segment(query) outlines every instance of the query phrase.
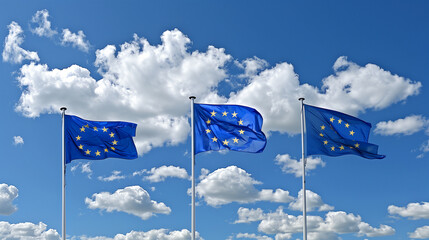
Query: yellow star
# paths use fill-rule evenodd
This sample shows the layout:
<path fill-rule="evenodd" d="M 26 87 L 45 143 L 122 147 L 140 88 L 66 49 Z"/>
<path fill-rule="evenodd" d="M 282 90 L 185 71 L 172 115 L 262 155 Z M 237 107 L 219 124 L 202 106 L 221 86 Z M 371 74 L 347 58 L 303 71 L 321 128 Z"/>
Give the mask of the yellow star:
<path fill-rule="evenodd" d="M 359 148 L 360 145 L 357 143 L 354 145 L 356 148 Z"/>
<path fill-rule="evenodd" d="M 228 112 L 224 111 L 222 114 L 222 116 L 227 116 Z"/>
<path fill-rule="evenodd" d="M 335 147 L 333 145 L 331 148 L 331 151 L 334 151 L 335 149 Z"/>
<path fill-rule="evenodd" d="M 213 142 L 217 142 L 218 139 L 215 137 L 213 137 L 212 140 Z"/>
<path fill-rule="evenodd" d="M 97 150 L 96 152 L 96 156 L 100 156 L 100 153 L 102 153 Z"/>
<path fill-rule="evenodd" d="M 78 135 L 76 138 L 78 142 L 81 138 L 79 135 Z"/>
<path fill-rule="evenodd" d="M 108 149 L 106 148 L 105 147 L 104 152 L 108 152 Z"/>
<path fill-rule="evenodd" d="M 212 123 L 211 122 L 209 119 L 205 122 L 208 124 Z"/>
<path fill-rule="evenodd" d="M 86 128 L 90 128 L 89 127 L 88 123 L 87 125 L 85 125 Z"/>
<path fill-rule="evenodd" d="M 234 143 L 238 143 L 239 139 L 236 138 L 236 136 L 233 140 Z"/>
<path fill-rule="evenodd" d="M 81 149 L 83 149 L 83 145 L 81 145 L 83 144 L 79 145 L 79 149 L 83 150 Z"/>
<path fill-rule="evenodd" d="M 350 125 L 347 123 L 345 125 L 346 128 L 349 128 Z"/>
<path fill-rule="evenodd" d="M 114 151 L 116 149 L 113 147 L 110 148 Z"/>
<path fill-rule="evenodd" d="M 93 127 L 94 132 L 95 131 L 98 131 L 98 128 L 97 127 Z"/>
<path fill-rule="evenodd" d="M 334 120 L 334 117 L 331 117 L 330 120 L 332 122 L 334 122 L 335 118 Z"/>
<path fill-rule="evenodd" d="M 210 129 L 206 129 L 206 133 L 210 133 L 212 131 Z"/>
<path fill-rule="evenodd" d="M 211 114 L 212 117 L 216 115 L 216 113 L 213 109 L 213 113 L 212 111 Z"/>
<path fill-rule="evenodd" d="M 350 130 L 350 135 L 352 135 L 353 136 L 355 132 L 352 130 L 351 132 Z"/>
<path fill-rule="evenodd" d="M 81 132 L 85 132 L 85 128 L 84 126 L 81 128 L 80 129 Z"/>
<path fill-rule="evenodd" d="M 223 145 L 228 145 L 229 142 L 226 140 L 224 140 L 223 143 Z"/>
<path fill-rule="evenodd" d="M 340 150 L 344 150 L 344 146 L 340 146 Z"/>
<path fill-rule="evenodd" d="M 115 134 L 112 132 L 108 135 L 111 135 L 109 136 L 113 138 Z"/>
<path fill-rule="evenodd" d="M 341 124 L 342 122 L 342 120 L 340 118 L 338 121 L 338 124 Z"/>
<path fill-rule="evenodd" d="M 112 143 L 113 145 L 117 145 L 118 140 L 117 142 L 115 139 Z"/>
<path fill-rule="evenodd" d="M 85 152 L 88 156 L 91 152 L 88 148 Z"/>
<path fill-rule="evenodd" d="M 232 114 L 233 117 L 237 117 L 237 113 L 234 111 Z"/>
<path fill-rule="evenodd" d="M 103 130 L 102 128 L 103 132 L 107 132 L 108 128 L 104 127 L 103 126 Z"/>
<path fill-rule="evenodd" d="M 322 142 L 325 144 L 323 145 L 327 145 L 328 143 L 328 141 L 326 140 Z"/>
<path fill-rule="evenodd" d="M 244 134 L 245 131 L 243 130 L 239 130 L 240 135 L 241 134 Z"/>
<path fill-rule="evenodd" d="M 322 133 L 318 134 L 322 137 L 324 136 Z"/>
<path fill-rule="evenodd" d="M 243 121 L 241 120 L 239 121 L 238 122 L 239 125 L 243 125 Z"/>
<path fill-rule="evenodd" d="M 325 126 L 323 124 L 321 127 L 321 130 L 325 130 Z"/>

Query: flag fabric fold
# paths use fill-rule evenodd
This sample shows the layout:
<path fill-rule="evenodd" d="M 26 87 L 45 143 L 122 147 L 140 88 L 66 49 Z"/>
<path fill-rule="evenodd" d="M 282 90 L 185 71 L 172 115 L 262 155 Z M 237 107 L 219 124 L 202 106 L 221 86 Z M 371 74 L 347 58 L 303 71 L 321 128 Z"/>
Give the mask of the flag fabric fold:
<path fill-rule="evenodd" d="M 93 121 L 87 120 L 71 115 L 65 115 L 64 123 L 64 131 L 65 141 L 64 145 L 65 149 L 65 164 L 69 163 L 73 160 L 78 159 L 101 160 L 107 158 L 111 158 L 134 159 L 138 157 L 137 151 L 132 138 L 135 136 L 137 124 L 128 122 L 112 121 Z"/>
<path fill-rule="evenodd" d="M 385 157 L 384 155 L 378 155 L 378 145 L 368 143 L 370 128 L 371 130 L 371 124 L 352 116 L 339 112 L 312 106 L 304 104 L 306 125 L 307 147 L 307 155 L 317 155 L 340 156 L 347 154 L 351 154 L 358 155 L 365 158 L 372 159 L 381 159 Z"/>
<path fill-rule="evenodd" d="M 265 134 L 261 131 L 262 127 L 263 119 L 260 113 L 256 110 L 249 107 L 237 105 L 222 105 L 200 104 L 194 104 L 195 145 L 195 154 L 206 151 L 215 150 L 215 151 L 227 149 L 237 151 L 256 153 L 262 152 L 266 145 L 267 140 Z"/>

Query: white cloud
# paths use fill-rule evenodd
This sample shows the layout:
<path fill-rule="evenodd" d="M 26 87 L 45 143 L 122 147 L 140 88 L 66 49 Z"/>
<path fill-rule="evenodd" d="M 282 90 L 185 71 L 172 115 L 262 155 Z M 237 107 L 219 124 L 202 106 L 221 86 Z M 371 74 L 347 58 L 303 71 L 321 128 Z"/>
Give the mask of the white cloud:
<path fill-rule="evenodd" d="M 296 177 L 302 177 L 302 160 L 298 161 L 294 159 L 288 154 L 284 154 L 282 155 L 278 154 L 275 159 L 276 164 L 281 166 L 282 171 L 286 173 L 291 173 L 295 174 Z M 310 170 L 312 170 L 316 169 L 318 165 L 324 167 L 326 163 L 322 161 L 323 160 L 319 157 L 307 157 L 306 160 L 306 173 L 307 175 Z"/>
<path fill-rule="evenodd" d="M 48 10 L 44 9 L 44 10 L 37 11 L 35 15 L 32 17 L 31 22 L 32 23 L 37 26 L 33 28 L 31 28 L 31 31 L 41 37 L 43 36 L 50 37 L 58 33 L 56 31 L 51 29 L 51 22 L 48 20 L 49 14 Z"/>
<path fill-rule="evenodd" d="M 86 37 L 83 31 L 79 30 L 77 34 L 76 33 L 72 33 L 69 29 L 63 29 L 62 33 L 61 44 L 64 46 L 68 44 L 70 44 L 74 47 L 76 47 L 82 51 L 86 52 L 90 51 L 89 50 L 90 45 L 88 40 L 86 40 Z"/>
<path fill-rule="evenodd" d="M 97 50 L 95 63 L 102 78 L 98 80 L 92 78 L 89 70 L 75 65 L 62 69 L 49 69 L 47 65 L 35 64 L 27 64 L 21 68 L 18 80 L 23 90 L 16 110 L 28 117 L 35 117 L 47 113 L 59 113 L 59 107 L 68 106 L 68 114 L 75 114 L 88 119 L 101 120 L 121 120 L 134 122 L 138 124 L 136 143 L 140 156 L 155 147 L 183 143 L 188 136 L 190 128 L 188 123 L 189 105 L 188 97 L 192 95 L 197 96 L 197 102 L 242 104 L 256 108 L 264 117 L 264 130 L 293 134 L 299 132 L 299 113 L 300 107 L 298 97 L 305 97 L 307 103 L 333 109 L 355 115 L 368 109 L 381 109 L 406 99 L 410 96 L 418 94 L 421 84 L 393 74 L 373 64 L 361 67 L 341 56 L 338 60 L 345 67 L 335 68 L 335 74 L 324 78 L 322 89 L 306 84 L 301 84 L 291 64 L 281 63 L 271 68 L 266 68 L 266 62 L 257 58 L 243 60 L 247 77 L 242 88 L 235 92 L 218 94 L 219 83 L 235 77 L 227 75 L 226 63 L 232 60 L 231 56 L 225 53 L 224 49 L 209 46 L 205 52 L 189 51 L 190 39 L 181 32 L 176 29 L 162 33 L 160 45 L 150 45 L 146 39 L 134 35 L 134 40 L 121 45 L 119 50 L 110 44 L 103 49 Z M 368 90 L 367 85 L 375 86 Z"/>
<path fill-rule="evenodd" d="M 16 22 L 12 21 L 10 25 L 8 25 L 9 33 L 5 40 L 4 48 L 2 53 L 3 61 L 13 63 L 20 63 L 25 60 L 38 61 L 40 60 L 37 53 L 22 49 L 20 45 L 23 43 L 24 39 L 23 35 L 23 31 L 20 25 Z"/>
<path fill-rule="evenodd" d="M 82 236 L 78 239 L 83 240 L 191 240 L 191 234 L 189 230 L 185 229 L 178 231 L 170 231 L 166 229 L 154 229 L 146 232 L 136 231 L 132 231 L 126 234 L 117 234 L 114 238 L 110 238 L 101 236 L 95 237 L 90 237 Z M 197 231 L 196 233 L 196 239 L 199 240 L 204 240 Z"/>
<path fill-rule="evenodd" d="M 259 208 L 255 209 L 250 209 L 242 207 L 240 207 L 237 212 L 238 216 L 238 220 L 237 220 L 233 223 L 248 223 L 258 221 L 264 220 L 265 216 L 262 209 Z"/>
<path fill-rule="evenodd" d="M 150 196 L 148 192 L 139 186 L 130 186 L 123 189 L 119 189 L 112 194 L 107 192 L 104 192 L 93 194 L 91 198 L 86 198 L 85 202 L 90 209 L 97 209 L 105 210 L 108 212 L 116 211 L 125 212 L 139 217 L 144 220 L 145 220 L 158 213 L 161 214 L 170 214 L 171 209 L 161 202 L 159 203 L 155 201 L 150 199 Z"/>
<path fill-rule="evenodd" d="M 196 193 L 205 200 L 208 205 L 213 206 L 218 206 L 230 203 L 232 202 L 247 203 L 259 201 L 266 201 L 287 203 L 292 201 L 294 198 L 290 196 L 288 191 L 280 189 L 273 190 L 269 189 L 263 189 L 259 192 L 254 186 L 262 183 L 253 179 L 246 171 L 235 166 L 230 166 L 226 168 L 220 168 L 206 176 L 196 187 Z"/>
<path fill-rule="evenodd" d="M 320 195 L 309 190 L 306 190 L 306 205 L 307 211 L 316 211 L 314 210 L 321 211 L 329 211 L 334 209 L 334 207 L 324 203 L 321 198 Z M 303 192 L 301 189 L 298 194 L 298 198 L 294 201 L 289 204 L 289 209 L 290 209 L 298 211 L 302 211 Z"/>
<path fill-rule="evenodd" d="M 159 182 L 163 181 L 168 177 L 174 177 L 184 179 L 190 179 L 189 175 L 187 173 L 186 169 L 178 167 L 172 166 L 162 166 L 158 168 L 153 168 L 149 171 L 145 172 L 150 175 L 143 178 L 152 182 Z"/>
<path fill-rule="evenodd" d="M 0 185 L 0 215 L 10 215 L 19 209 L 11 202 L 18 197 L 18 189 L 14 186 L 3 183 L 1 184 Z"/>
<path fill-rule="evenodd" d="M 38 225 L 28 222 L 13 224 L 4 221 L 0 221 L 0 239 L 27 240 L 31 239 L 44 240 L 59 240 L 60 236 L 56 230 L 52 229 L 46 230 L 48 226 L 40 221 Z"/>
<path fill-rule="evenodd" d="M 14 136 L 13 139 L 14 140 L 13 143 L 15 145 L 23 145 L 24 143 L 24 141 L 22 137 L 20 136 Z"/>
<path fill-rule="evenodd" d="M 392 227 L 385 225 L 381 225 L 377 229 L 362 221 L 360 216 L 357 216 L 351 213 L 346 213 L 341 211 L 333 212 L 331 211 L 326 214 L 324 219 L 319 216 L 307 216 L 307 226 L 309 239 L 339 239 L 338 234 L 354 233 L 358 236 L 364 236 L 371 237 L 392 235 L 396 232 Z M 240 218 L 235 223 L 242 223 L 246 222 L 259 221 L 258 230 L 266 234 L 276 234 L 276 239 L 288 239 L 293 235 L 291 234 L 302 232 L 302 216 L 295 216 L 285 213 L 282 207 L 279 207 L 275 212 L 265 213 L 262 212 L 258 209 L 252 209 L 240 208 L 238 213 Z"/>
<path fill-rule="evenodd" d="M 120 175 L 121 171 L 112 171 L 112 175 L 111 175 L 107 177 L 103 177 L 99 176 L 98 179 L 101 181 L 109 182 L 117 180 L 123 179 L 126 177 L 122 175 Z"/>
<path fill-rule="evenodd" d="M 421 84 L 390 73 L 373 64 L 368 64 L 362 67 L 352 62 L 348 61 L 346 57 L 340 57 L 334 65 L 335 74 L 325 78 L 321 89 L 307 84 L 301 85 L 292 65 L 287 63 L 281 63 L 270 69 L 265 69 L 258 74 L 249 77 L 250 81 L 248 85 L 236 93 L 231 94 L 228 102 L 248 105 L 256 108 L 264 117 L 264 130 L 271 131 L 287 132 L 291 134 L 298 133 L 300 124 L 299 120 L 300 108 L 299 97 L 305 97 L 308 104 L 320 106 L 355 115 L 368 109 L 383 109 L 393 104 L 404 100 L 410 96 L 418 94 Z M 367 86 L 373 86 L 370 90 Z M 342 67 L 338 68 L 340 62 Z"/>
<path fill-rule="evenodd" d="M 425 226 L 417 228 L 414 232 L 410 233 L 409 232 L 409 237 L 415 239 L 429 239 L 429 226 Z"/>
<path fill-rule="evenodd" d="M 248 239 L 265 240 L 273 240 L 273 239 L 267 236 L 258 235 L 254 234 L 244 233 L 238 233 L 236 236 L 236 238 L 244 238 Z"/>
<path fill-rule="evenodd" d="M 376 133 L 382 135 L 388 136 L 397 134 L 410 135 L 411 135 L 421 130 L 426 126 L 428 125 L 428 120 L 423 117 L 424 116 L 418 115 L 411 115 L 413 116 L 408 116 L 403 119 L 398 119 L 394 121 L 388 120 L 390 121 L 384 122 L 378 122 L 374 131 Z"/>
<path fill-rule="evenodd" d="M 198 100 L 218 98 L 212 91 L 226 75 L 223 66 L 231 57 L 222 50 L 210 46 L 206 52 L 187 52 L 187 44 L 191 41 L 178 30 L 163 32 L 161 45 L 155 46 L 150 45 L 146 39 L 136 37 L 132 42 L 123 44 L 118 53 L 115 46 L 109 46 L 96 52 L 97 57 L 96 63 L 103 78 L 97 81 L 91 77 L 87 69 L 74 65 L 64 69 L 48 69 L 47 65 L 32 64 L 24 65 L 18 78 L 20 85 L 24 90 L 16 109 L 28 117 L 36 117 L 41 114 L 59 112 L 60 106 L 68 106 L 68 114 L 75 114 L 88 119 L 99 120 L 124 120 L 138 123 L 136 145 L 140 154 L 146 153 L 153 147 L 168 145 L 175 145 L 184 141 L 187 137 L 190 129 L 187 117 L 189 110 L 189 103 L 188 99 L 189 95 L 204 96 Z M 88 106 L 82 109 L 82 105 Z"/>
<path fill-rule="evenodd" d="M 87 176 L 90 180 L 92 178 L 92 174 L 93 172 L 91 168 L 91 163 L 89 162 L 85 163 L 79 162 L 77 164 L 72 166 L 70 170 L 72 171 L 70 172 L 74 172 L 80 168 L 81 169 L 81 173 L 87 174 Z"/>
<path fill-rule="evenodd" d="M 429 202 L 424 202 L 420 203 L 410 203 L 405 207 L 398 207 L 394 205 L 392 205 L 388 206 L 388 210 L 389 214 L 394 215 L 398 215 L 402 217 L 407 217 L 407 218 L 415 220 L 420 219 L 429 219 Z"/>

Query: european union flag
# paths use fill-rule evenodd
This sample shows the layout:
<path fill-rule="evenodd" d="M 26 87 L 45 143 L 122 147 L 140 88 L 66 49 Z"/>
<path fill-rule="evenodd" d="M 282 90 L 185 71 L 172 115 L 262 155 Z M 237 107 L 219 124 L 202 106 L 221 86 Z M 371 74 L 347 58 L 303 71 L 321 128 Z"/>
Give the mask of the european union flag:
<path fill-rule="evenodd" d="M 307 140 L 307 155 L 318 155 L 339 156 L 347 154 L 351 154 L 358 155 L 365 158 L 372 159 L 381 159 L 385 157 L 384 155 L 378 155 L 378 146 L 373 144 L 368 143 L 369 133 L 371 128 L 371 124 L 352 116 L 340 112 L 316 107 L 308 105 L 304 105 L 305 113 Z"/>
<path fill-rule="evenodd" d="M 194 104 L 195 143 L 195 153 L 213 150 L 229 149 L 230 150 L 257 153 L 263 151 L 266 145 L 266 135 L 261 131 L 263 120 L 261 114 L 253 108 L 237 105 L 220 105 L 198 104 Z"/>
<path fill-rule="evenodd" d="M 65 164 L 69 163 L 75 159 L 82 159 L 99 160 L 107 158 L 114 158 L 133 159 L 137 158 L 137 151 L 132 138 L 135 136 L 137 124 L 126 122 L 111 122 L 91 121 L 82 119 L 76 116 L 69 115 L 65 115 L 64 123 L 65 151 Z"/>

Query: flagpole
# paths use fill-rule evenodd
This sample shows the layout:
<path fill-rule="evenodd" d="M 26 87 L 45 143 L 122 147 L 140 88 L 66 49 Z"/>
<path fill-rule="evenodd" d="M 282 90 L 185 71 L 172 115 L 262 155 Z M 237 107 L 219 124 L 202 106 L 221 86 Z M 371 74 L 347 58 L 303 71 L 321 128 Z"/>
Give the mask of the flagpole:
<path fill-rule="evenodd" d="M 61 107 L 60 109 L 62 112 L 62 240 L 66 240 L 66 228 L 65 209 L 65 173 L 66 169 L 65 168 L 65 156 L 64 137 L 64 132 L 65 126 L 64 121 L 65 111 L 68 109 L 65 107 Z"/>
<path fill-rule="evenodd" d="M 306 197 L 305 176 L 305 167 L 306 163 L 305 152 L 304 129 L 305 123 L 305 118 L 304 105 L 303 100 L 304 102 L 305 98 L 299 98 L 299 101 L 301 101 L 301 134 L 302 154 L 302 181 L 303 201 L 303 205 L 302 209 L 303 213 L 303 240 L 307 240 L 307 226 L 306 207 Z"/>
<path fill-rule="evenodd" d="M 192 156 L 191 160 L 192 172 L 192 201 L 191 216 L 192 240 L 195 240 L 195 150 L 194 135 L 195 137 L 194 130 L 194 100 L 197 98 L 194 96 L 190 96 L 189 98 L 191 101 L 191 143 L 192 147 L 191 148 Z"/>

